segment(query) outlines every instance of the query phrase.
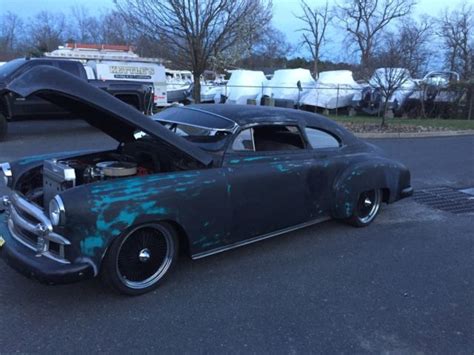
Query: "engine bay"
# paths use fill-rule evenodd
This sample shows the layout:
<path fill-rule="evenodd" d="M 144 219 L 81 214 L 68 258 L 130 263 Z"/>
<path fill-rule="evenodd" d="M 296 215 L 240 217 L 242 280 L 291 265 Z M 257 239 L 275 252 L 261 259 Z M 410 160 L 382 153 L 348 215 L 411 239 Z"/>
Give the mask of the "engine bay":
<path fill-rule="evenodd" d="M 56 195 L 64 191 L 78 186 L 107 180 L 125 178 L 135 176 L 141 176 L 163 172 L 187 170 L 196 167 L 188 162 L 179 160 L 169 155 L 145 142 L 136 142 L 132 144 L 121 146 L 117 150 L 90 154 L 63 159 L 52 159 L 44 160 L 42 165 L 32 169 L 21 176 L 16 184 L 16 189 L 22 193 L 30 200 L 41 206 L 48 206 L 49 201 Z"/>
<path fill-rule="evenodd" d="M 138 175 L 140 170 L 140 175 L 147 175 L 149 170 L 141 166 L 139 170 L 137 162 L 125 160 L 102 160 L 98 162 L 92 161 L 86 161 L 78 159 L 73 159 L 69 160 L 45 160 L 43 163 L 43 201 L 45 205 L 57 194 L 70 188 L 81 185 L 109 179 L 122 178 Z"/>

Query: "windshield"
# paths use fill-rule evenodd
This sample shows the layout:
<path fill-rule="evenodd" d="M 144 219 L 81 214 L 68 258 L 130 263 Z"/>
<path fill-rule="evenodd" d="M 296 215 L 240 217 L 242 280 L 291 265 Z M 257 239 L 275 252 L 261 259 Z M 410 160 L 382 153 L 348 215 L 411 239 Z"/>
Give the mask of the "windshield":
<path fill-rule="evenodd" d="M 22 59 L 16 59 L 8 62 L 1 66 L 0 67 L 0 80 L 7 78 L 10 75 L 14 72 L 25 63 L 25 59 L 21 58 Z"/>
<path fill-rule="evenodd" d="M 224 149 L 227 138 L 232 134 L 229 132 L 211 128 L 193 126 L 184 124 L 165 122 L 159 122 L 176 134 L 184 138 L 189 141 L 194 143 L 203 149 L 210 151 L 218 151 Z"/>
<path fill-rule="evenodd" d="M 177 135 L 197 145 L 201 148 L 210 151 L 218 151 L 223 149 L 228 138 L 231 134 L 230 132 L 217 129 L 202 127 L 198 127 L 190 125 L 167 122 L 157 121 Z M 146 139 L 151 139 L 148 135 L 142 131 L 138 131 L 134 133 L 135 140 Z"/>

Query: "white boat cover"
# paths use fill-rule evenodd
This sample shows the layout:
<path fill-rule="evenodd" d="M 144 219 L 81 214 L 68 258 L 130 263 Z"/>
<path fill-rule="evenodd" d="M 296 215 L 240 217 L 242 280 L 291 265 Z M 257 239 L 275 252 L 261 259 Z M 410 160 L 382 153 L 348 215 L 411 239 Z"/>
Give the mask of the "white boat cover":
<path fill-rule="evenodd" d="M 226 103 L 237 104 L 246 104 L 248 99 L 256 99 L 258 105 L 263 94 L 263 89 L 267 84 L 267 79 L 262 71 L 238 70 L 234 70 L 228 82 L 223 94 L 227 96 Z"/>
<path fill-rule="evenodd" d="M 302 104 L 328 109 L 335 109 L 350 106 L 352 97 L 355 93 L 361 90 L 361 86 L 353 80 L 352 71 L 346 70 L 336 70 L 334 71 L 329 71 L 321 72 L 313 90 L 309 90 L 301 99 Z"/>
<path fill-rule="evenodd" d="M 374 88 L 387 86 L 393 82 L 402 81 L 400 86 L 391 96 L 388 101 L 393 102 L 397 101 L 398 105 L 401 107 L 408 97 L 414 92 L 417 87 L 415 80 L 412 79 L 410 73 L 407 69 L 403 68 L 377 68 L 369 81 L 369 85 Z"/>
<path fill-rule="evenodd" d="M 306 93 L 314 88 L 315 82 L 309 70 L 300 68 L 295 69 L 286 69 L 276 70 L 272 78 L 268 83 L 264 91 L 264 95 L 277 99 L 284 99 L 291 100 L 297 103 L 300 98 Z M 300 92 L 297 84 L 299 80 L 301 84 L 302 91 Z"/>

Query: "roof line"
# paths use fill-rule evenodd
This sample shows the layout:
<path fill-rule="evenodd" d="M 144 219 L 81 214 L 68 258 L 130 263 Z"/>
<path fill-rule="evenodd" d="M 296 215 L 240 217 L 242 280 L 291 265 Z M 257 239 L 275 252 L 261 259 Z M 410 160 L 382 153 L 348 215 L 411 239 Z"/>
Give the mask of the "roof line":
<path fill-rule="evenodd" d="M 226 120 L 232 122 L 234 126 L 238 126 L 238 123 L 233 120 L 229 118 L 218 114 L 213 112 L 208 111 L 201 109 L 191 107 L 187 106 L 181 107 L 183 109 L 191 110 L 207 114 L 215 116 Z"/>

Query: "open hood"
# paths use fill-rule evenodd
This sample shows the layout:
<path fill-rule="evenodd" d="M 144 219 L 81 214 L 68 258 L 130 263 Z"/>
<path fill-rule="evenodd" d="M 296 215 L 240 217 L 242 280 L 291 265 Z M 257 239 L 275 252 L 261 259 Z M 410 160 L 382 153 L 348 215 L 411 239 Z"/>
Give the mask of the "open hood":
<path fill-rule="evenodd" d="M 11 92 L 23 97 L 35 95 L 53 103 L 71 112 L 120 142 L 129 142 L 135 140 L 134 135 L 135 131 L 142 131 L 162 142 L 175 152 L 181 155 L 185 155 L 205 165 L 209 165 L 212 161 L 212 156 L 183 138 L 178 136 L 150 118 L 142 114 L 134 108 L 106 92 L 91 85 L 85 81 L 62 70 L 49 66 L 36 66 L 23 73 L 8 83 L 4 83 L 0 89 L 0 93 Z"/>

